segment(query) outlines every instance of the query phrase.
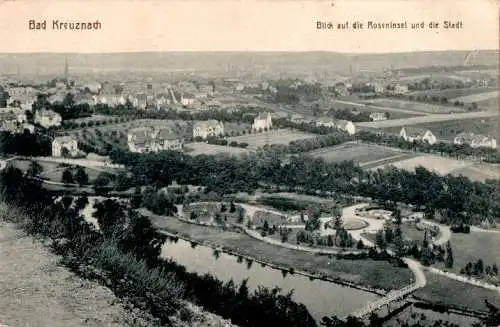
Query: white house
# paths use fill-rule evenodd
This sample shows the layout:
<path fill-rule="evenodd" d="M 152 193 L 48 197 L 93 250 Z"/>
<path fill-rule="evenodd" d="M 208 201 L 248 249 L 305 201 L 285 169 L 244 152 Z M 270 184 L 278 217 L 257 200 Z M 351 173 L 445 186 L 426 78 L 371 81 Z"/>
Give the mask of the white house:
<path fill-rule="evenodd" d="M 400 137 L 402 137 L 406 142 L 421 141 L 426 142 L 432 145 L 436 143 L 437 139 L 435 135 L 429 130 L 411 127 L 403 127 L 400 132 Z"/>
<path fill-rule="evenodd" d="M 482 147 L 495 149 L 497 148 L 497 144 L 496 139 L 482 135 L 475 135 L 472 140 L 470 144 L 471 147 L 474 148 Z"/>
<path fill-rule="evenodd" d="M 193 129 L 193 137 L 195 138 L 197 137 L 206 138 L 210 136 L 219 136 L 224 134 L 224 128 L 223 123 L 216 120 L 209 120 L 205 121 L 199 121 L 194 124 Z"/>
<path fill-rule="evenodd" d="M 62 157 L 64 150 L 62 149 L 66 149 L 70 155 L 75 155 L 78 151 L 78 146 L 76 138 L 72 136 L 64 136 L 60 137 L 55 137 L 52 143 L 52 156 L 55 157 Z"/>
<path fill-rule="evenodd" d="M 474 148 L 483 147 L 489 148 L 496 149 L 497 146 L 496 141 L 494 138 L 482 135 L 477 135 L 473 133 L 466 133 L 465 132 L 458 134 L 454 139 L 454 144 L 467 144 Z"/>
<path fill-rule="evenodd" d="M 387 120 L 387 115 L 385 113 L 375 112 L 369 115 L 370 120 L 373 121 L 378 121 Z"/>
<path fill-rule="evenodd" d="M 255 116 L 252 126 L 252 130 L 263 130 L 272 128 L 272 118 L 270 113 L 259 113 L 259 114 L 256 118 Z"/>
<path fill-rule="evenodd" d="M 405 85 L 396 84 L 394 87 L 394 93 L 397 94 L 403 94 L 408 93 L 408 87 L 409 86 Z"/>
<path fill-rule="evenodd" d="M 345 120 L 337 120 L 336 123 L 336 128 L 343 131 L 347 132 L 350 135 L 354 135 L 356 132 L 356 128 L 353 122 Z"/>
<path fill-rule="evenodd" d="M 195 101 L 195 97 L 194 94 L 190 93 L 182 93 L 181 96 L 181 104 L 184 106 L 189 106 L 193 105 Z"/>
<path fill-rule="evenodd" d="M 318 119 L 316 122 L 316 126 L 318 127 L 322 126 L 327 127 L 336 127 L 336 122 L 332 119 L 324 118 L 322 119 Z"/>
<path fill-rule="evenodd" d="M 127 143 L 130 151 L 139 153 L 154 152 L 169 150 L 176 151 L 181 151 L 183 147 L 183 140 L 178 136 L 169 128 L 140 127 L 129 131 L 127 137 Z"/>
<path fill-rule="evenodd" d="M 35 122 L 45 128 L 48 128 L 54 126 L 60 126 L 62 122 L 62 116 L 57 113 L 51 110 L 48 110 L 42 109 L 35 112 Z"/>

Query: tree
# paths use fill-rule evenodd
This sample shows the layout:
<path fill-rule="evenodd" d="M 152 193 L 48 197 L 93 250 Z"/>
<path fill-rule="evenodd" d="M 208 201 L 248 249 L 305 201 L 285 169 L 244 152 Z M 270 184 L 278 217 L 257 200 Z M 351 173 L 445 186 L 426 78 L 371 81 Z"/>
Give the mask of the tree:
<path fill-rule="evenodd" d="M 337 244 L 337 240 L 339 232 L 341 229 L 343 225 L 343 223 L 341 215 L 336 215 L 334 222 L 334 229 L 336 230 L 335 237 L 335 241 L 334 239 L 335 244 Z"/>
<path fill-rule="evenodd" d="M 73 173 L 72 172 L 70 168 L 67 168 L 63 171 L 61 181 L 66 184 L 70 184 L 74 183 Z"/>
<path fill-rule="evenodd" d="M 364 249 L 365 246 L 364 245 L 363 241 L 360 239 L 359 239 L 356 245 L 356 248 L 359 249 Z"/>
<path fill-rule="evenodd" d="M 43 167 L 36 161 L 32 160 L 26 173 L 28 176 L 33 177 L 38 177 L 43 171 Z"/>
<path fill-rule="evenodd" d="M 381 249 L 385 249 L 387 245 L 386 242 L 385 238 L 384 233 L 382 230 L 378 230 L 376 234 L 376 245 Z"/>
<path fill-rule="evenodd" d="M 321 226 L 320 215 L 321 215 L 320 212 L 314 212 L 311 216 L 309 220 L 306 222 L 305 226 L 305 230 L 308 231 L 314 231 L 319 230 Z"/>
<path fill-rule="evenodd" d="M 105 237 L 111 237 L 122 230 L 125 224 L 126 219 L 125 214 L 124 208 L 121 203 L 115 200 L 109 199 L 99 202 L 94 205 L 95 211 L 92 216 L 97 219 L 100 229 Z"/>
<path fill-rule="evenodd" d="M 236 210 L 236 209 L 235 205 L 233 201 L 230 202 L 230 207 L 229 211 L 230 213 L 234 213 Z"/>
<path fill-rule="evenodd" d="M 74 177 L 75 180 L 80 186 L 87 185 L 89 181 L 89 177 L 84 167 L 80 166 L 78 166 Z"/>
<path fill-rule="evenodd" d="M 452 268 L 453 266 L 454 259 L 453 257 L 453 253 L 450 241 L 448 241 L 446 247 L 446 253 L 445 264 L 446 268 Z"/>

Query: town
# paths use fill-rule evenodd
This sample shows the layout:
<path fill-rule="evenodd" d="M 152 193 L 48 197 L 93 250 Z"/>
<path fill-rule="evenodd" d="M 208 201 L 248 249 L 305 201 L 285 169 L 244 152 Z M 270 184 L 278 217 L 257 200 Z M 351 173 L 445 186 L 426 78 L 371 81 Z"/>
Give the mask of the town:
<path fill-rule="evenodd" d="M 191 56 L 148 54 L 78 55 L 42 54 L 0 58 L 7 69 L 0 70 L 0 185 L 6 206 L 17 207 L 29 233 L 54 239 L 53 247 L 66 265 L 85 278 L 99 279 L 117 295 L 128 289 L 127 300 L 165 325 L 179 318 L 178 326 L 188 326 L 184 317 L 197 315 L 182 303 L 190 302 L 224 321 L 226 326 L 497 326 L 499 322 L 500 294 L 499 258 L 496 249 L 500 248 L 500 151 L 497 145 L 500 134 L 497 52 L 475 51 L 411 55 L 423 65 L 394 65 L 398 54 L 390 54 L 382 61 L 375 55 L 360 55 L 354 59 L 337 54 L 292 54 L 226 53 Z M 155 63 L 148 69 L 134 70 L 136 61 Z M 118 61 L 122 68 L 111 67 Z"/>

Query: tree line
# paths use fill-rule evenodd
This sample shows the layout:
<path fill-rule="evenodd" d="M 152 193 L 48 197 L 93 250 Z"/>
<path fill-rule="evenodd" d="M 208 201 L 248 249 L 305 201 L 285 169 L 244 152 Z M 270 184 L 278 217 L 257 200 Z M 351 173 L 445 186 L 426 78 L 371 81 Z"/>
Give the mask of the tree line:
<path fill-rule="evenodd" d="M 476 182 L 462 176 L 441 176 L 418 166 L 413 172 L 391 167 L 374 171 L 365 171 L 351 161 L 336 163 L 327 163 L 322 159 L 304 155 L 299 155 L 283 158 L 263 152 L 235 157 L 220 155 L 189 156 L 181 153 L 169 152 L 142 154 L 116 151 L 111 154 L 112 161 L 126 166 L 131 170 L 134 185 L 155 185 L 159 187 L 168 185 L 174 180 L 181 184 L 200 185 L 206 186 L 208 191 L 213 191 L 219 194 L 231 194 L 241 191 L 252 192 L 264 186 L 282 187 L 292 192 L 301 191 L 309 193 L 330 194 L 341 194 L 367 197 L 389 203 L 405 203 L 415 205 L 418 210 L 424 209 L 428 218 L 437 219 L 449 224 L 474 224 L 500 216 L 500 181 Z"/>

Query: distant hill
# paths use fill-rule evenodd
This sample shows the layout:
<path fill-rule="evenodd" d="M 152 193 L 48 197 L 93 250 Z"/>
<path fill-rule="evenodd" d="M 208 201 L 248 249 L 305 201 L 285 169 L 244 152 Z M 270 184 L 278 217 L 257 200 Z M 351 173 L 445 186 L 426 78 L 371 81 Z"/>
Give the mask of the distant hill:
<path fill-rule="evenodd" d="M 0 54 L 0 74 L 15 74 L 18 66 L 21 74 L 33 74 L 37 72 L 43 74 L 60 74 L 63 70 L 64 61 L 67 57 L 71 73 L 77 74 L 95 71 L 107 72 L 120 71 L 157 72 L 194 71 L 203 72 L 221 72 L 241 70 L 280 74 L 293 74 L 298 72 L 347 74 L 352 70 L 359 72 L 377 72 L 389 69 L 417 68 L 431 66 L 461 66 L 469 51 L 448 51 L 441 52 L 392 53 L 386 54 L 346 54 L 327 52 L 299 52 L 295 53 L 275 52 L 164 52 L 89 54 L 38 53 L 16 54 Z M 471 59 L 469 64 L 473 66 L 480 66 L 497 67 L 499 60 L 498 52 L 486 51 L 481 51 Z"/>

